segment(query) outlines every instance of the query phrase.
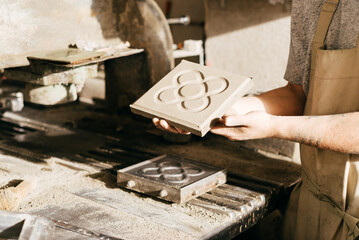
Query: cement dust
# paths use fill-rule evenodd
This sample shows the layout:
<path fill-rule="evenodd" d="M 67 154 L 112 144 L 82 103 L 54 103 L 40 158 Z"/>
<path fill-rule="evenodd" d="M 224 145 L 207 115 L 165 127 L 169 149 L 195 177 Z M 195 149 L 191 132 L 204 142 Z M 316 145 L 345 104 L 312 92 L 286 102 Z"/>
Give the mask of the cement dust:
<path fill-rule="evenodd" d="M 10 187 L 2 190 L 0 190 L 0 210 L 4 210 L 11 211 L 16 209 L 19 202 L 19 200 L 17 196 L 13 193 L 14 187 Z"/>
<path fill-rule="evenodd" d="M 188 214 L 189 215 L 199 219 L 204 219 L 212 224 L 215 225 L 222 222 L 224 222 L 230 218 L 226 215 L 214 212 L 209 211 L 203 208 L 189 204 L 181 204 L 183 205 L 177 204 L 172 205 L 177 209 Z"/>
<path fill-rule="evenodd" d="M 19 203 L 15 211 L 35 214 L 46 216 L 53 212 L 59 211 L 56 217 L 62 217 L 61 211 L 72 209 L 77 210 L 82 213 L 77 215 L 76 223 L 83 224 L 86 228 L 98 231 L 115 236 L 120 236 L 126 239 L 148 239 L 149 235 L 153 239 L 196 239 L 207 230 L 213 229 L 221 226 L 228 218 L 227 216 L 214 213 L 202 208 L 185 204 L 184 205 L 165 203 L 136 193 L 125 191 L 117 187 L 116 182 L 116 176 L 106 172 L 101 172 L 85 164 L 72 162 L 54 158 L 35 163 L 14 157 L 0 154 L 0 188 L 15 179 L 20 180 L 30 177 L 37 178 L 37 187 L 23 199 Z M 118 209 L 81 197 L 75 195 L 74 193 L 82 191 L 85 189 L 103 189 L 110 192 L 111 194 L 121 196 L 124 203 L 132 204 L 131 209 L 151 207 L 157 209 L 163 209 L 190 216 L 187 225 L 194 229 L 191 234 L 168 227 L 141 215 L 137 215 L 122 209 Z M 61 220 L 72 220 L 70 219 L 58 219 Z"/>

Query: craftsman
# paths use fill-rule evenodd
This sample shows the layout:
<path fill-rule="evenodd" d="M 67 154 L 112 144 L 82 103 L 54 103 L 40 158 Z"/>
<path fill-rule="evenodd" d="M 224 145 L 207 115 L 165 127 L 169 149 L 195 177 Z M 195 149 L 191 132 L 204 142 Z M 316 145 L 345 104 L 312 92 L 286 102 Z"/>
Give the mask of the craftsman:
<path fill-rule="evenodd" d="M 293 191 L 288 204 L 284 226 L 284 239 L 356 239 L 359 235 L 359 229 L 357 225 L 359 221 L 359 0 L 353 0 L 313 0 L 309 1 L 293 0 L 292 7 L 291 44 L 285 79 L 289 82 L 286 86 L 252 97 L 241 98 L 211 131 L 235 141 L 272 137 L 290 140 L 301 143 L 302 180 Z M 168 125 L 165 120 L 153 119 L 154 124 L 159 128 L 176 133 L 188 133 Z"/>

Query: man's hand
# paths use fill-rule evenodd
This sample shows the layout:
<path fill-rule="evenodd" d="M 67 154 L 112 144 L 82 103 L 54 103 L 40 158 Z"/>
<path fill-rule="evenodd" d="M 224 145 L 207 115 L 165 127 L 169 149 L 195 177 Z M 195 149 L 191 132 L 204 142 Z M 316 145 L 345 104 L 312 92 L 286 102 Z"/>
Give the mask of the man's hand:
<path fill-rule="evenodd" d="M 219 123 L 211 131 L 212 133 L 222 135 L 232 140 L 243 140 L 263 138 L 275 137 L 280 126 L 279 124 L 275 125 L 278 116 L 302 115 L 306 97 L 301 86 L 288 83 L 285 87 L 279 88 L 262 94 L 255 97 L 250 97 L 240 98 L 234 106 L 224 115 Z"/>
<path fill-rule="evenodd" d="M 152 120 L 155 126 L 160 129 L 163 130 L 165 130 L 174 133 L 179 134 L 177 133 L 189 135 L 190 133 L 190 132 L 174 127 L 169 125 L 168 122 L 162 119 L 161 120 L 157 118 L 153 118 Z"/>
<path fill-rule="evenodd" d="M 274 116 L 270 115 L 263 111 L 254 111 L 256 112 L 251 112 L 244 115 L 226 115 L 220 120 L 218 124 L 210 130 L 212 133 L 224 136 L 233 141 L 238 141 L 251 139 L 266 138 L 273 137 L 275 134 L 275 127 L 272 120 Z"/>
<path fill-rule="evenodd" d="M 251 118 L 246 118 L 248 128 L 242 127 L 241 131 L 250 130 L 250 126 L 258 126 L 250 124 L 250 120 L 262 122 L 261 118 L 256 120 L 250 113 L 255 112 L 262 112 L 264 119 L 271 116 L 269 114 L 276 115 L 301 115 L 303 111 L 305 100 L 305 95 L 301 86 L 288 83 L 287 86 L 270 91 L 254 97 L 243 97 L 238 99 L 237 101 L 225 115 L 230 117 L 238 116 L 238 117 L 242 115 Z M 172 126 L 166 121 L 162 119 L 154 118 L 153 122 L 156 127 L 162 130 L 165 130 L 174 133 L 189 134 L 191 133 Z M 211 132 L 223 135 L 224 128 L 220 133 L 216 130 Z M 252 136 L 259 136 L 255 138 L 260 136 L 254 133 Z M 248 134 L 246 139 L 250 139 Z M 235 131 L 239 131 L 236 127 Z M 265 112 L 269 113 L 265 114 Z"/>
<path fill-rule="evenodd" d="M 227 113 L 229 115 L 242 115 L 247 113 L 251 111 L 264 111 L 264 107 L 262 103 L 258 98 L 254 97 L 242 97 L 231 107 Z M 190 134 L 190 132 L 171 126 L 166 120 L 155 118 L 152 119 L 152 120 L 155 126 L 160 129 L 174 133 L 186 134 Z"/>

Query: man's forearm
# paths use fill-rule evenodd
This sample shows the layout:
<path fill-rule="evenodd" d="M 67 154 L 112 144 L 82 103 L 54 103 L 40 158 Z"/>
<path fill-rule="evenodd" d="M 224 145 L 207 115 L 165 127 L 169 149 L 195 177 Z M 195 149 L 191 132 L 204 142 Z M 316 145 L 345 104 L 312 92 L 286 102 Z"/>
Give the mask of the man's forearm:
<path fill-rule="evenodd" d="M 278 88 L 261 94 L 253 97 L 247 97 L 241 98 L 233 105 L 231 110 L 226 115 L 242 115 L 252 111 L 264 111 L 272 115 L 280 115 L 285 116 L 302 115 L 306 99 L 306 97 L 304 93 L 301 85 L 296 85 L 289 83 L 284 87 Z"/>
<path fill-rule="evenodd" d="M 297 85 L 289 83 L 284 87 L 275 89 L 271 91 L 266 92 L 256 97 L 263 103 L 266 112 L 273 115 L 289 116 L 302 115 L 303 113 L 306 97 L 301 85 Z"/>
<path fill-rule="evenodd" d="M 294 141 L 315 147 L 352 154 L 359 154 L 359 112 L 354 112 L 354 113 L 320 116 L 308 116 L 286 117 L 281 117 L 273 116 L 273 127 L 275 131 L 274 137 Z"/>

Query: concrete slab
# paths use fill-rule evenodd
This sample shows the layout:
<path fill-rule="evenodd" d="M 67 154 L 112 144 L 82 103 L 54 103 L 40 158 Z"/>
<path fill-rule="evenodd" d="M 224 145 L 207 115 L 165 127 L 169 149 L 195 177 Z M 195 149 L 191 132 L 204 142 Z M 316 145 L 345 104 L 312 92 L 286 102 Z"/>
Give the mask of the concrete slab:
<path fill-rule="evenodd" d="M 191 132 L 200 136 L 204 136 L 223 114 L 231 107 L 238 98 L 246 94 L 252 86 L 251 78 L 229 73 L 216 69 L 185 61 L 182 62 L 139 99 L 135 103 L 130 106 L 133 112 L 150 118 L 157 117 L 168 121 L 172 125 Z"/>

